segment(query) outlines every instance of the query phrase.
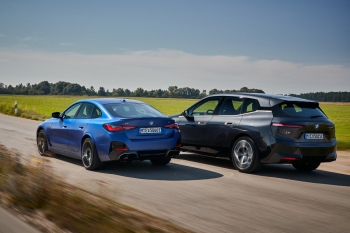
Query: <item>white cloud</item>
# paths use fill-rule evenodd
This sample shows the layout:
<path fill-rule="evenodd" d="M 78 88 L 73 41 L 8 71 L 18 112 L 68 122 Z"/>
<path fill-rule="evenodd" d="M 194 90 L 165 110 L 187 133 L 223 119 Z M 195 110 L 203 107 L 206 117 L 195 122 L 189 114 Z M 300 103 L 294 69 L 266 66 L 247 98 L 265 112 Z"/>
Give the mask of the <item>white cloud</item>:
<path fill-rule="evenodd" d="M 37 42 L 41 39 L 37 38 L 35 38 L 30 36 L 28 37 L 27 37 L 20 39 L 20 41 L 25 42 Z"/>
<path fill-rule="evenodd" d="M 60 45 L 63 46 L 68 46 L 73 45 L 73 43 L 69 43 L 61 42 Z"/>
<path fill-rule="evenodd" d="M 155 51 L 138 51 L 112 55 L 91 55 L 71 53 L 48 53 L 32 51 L 18 51 L 0 50 L 0 59 L 7 62 L 0 62 L 0 81 L 6 84 L 16 85 L 20 83 L 36 83 L 46 80 L 50 82 L 65 81 L 76 83 L 89 87 L 93 86 L 97 88 L 102 86 L 109 90 L 120 87 L 135 90 L 138 86 L 148 90 L 155 89 L 166 89 L 170 86 L 175 85 L 179 87 L 190 87 L 208 91 L 214 88 L 223 90 L 228 89 L 239 89 L 244 86 L 261 89 L 268 93 L 280 94 L 313 92 L 320 91 L 350 91 L 350 68 L 338 65 L 315 65 L 311 66 L 276 60 L 259 60 L 255 61 L 243 56 L 202 56 L 190 54 L 181 51 L 163 50 Z"/>

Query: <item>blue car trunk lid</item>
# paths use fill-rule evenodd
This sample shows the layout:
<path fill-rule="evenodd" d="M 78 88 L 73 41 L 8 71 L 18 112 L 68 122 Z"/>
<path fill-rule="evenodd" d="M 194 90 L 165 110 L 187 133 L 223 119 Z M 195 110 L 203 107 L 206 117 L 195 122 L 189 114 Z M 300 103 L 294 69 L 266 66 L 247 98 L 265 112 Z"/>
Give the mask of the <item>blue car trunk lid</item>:
<path fill-rule="evenodd" d="M 132 129 L 126 130 L 123 131 L 129 139 L 134 140 L 160 139 L 173 137 L 174 132 L 175 128 L 169 127 L 175 123 L 173 119 L 167 118 L 134 118 L 132 119 L 120 119 L 116 124 L 123 126 L 131 126 L 136 128 Z"/>

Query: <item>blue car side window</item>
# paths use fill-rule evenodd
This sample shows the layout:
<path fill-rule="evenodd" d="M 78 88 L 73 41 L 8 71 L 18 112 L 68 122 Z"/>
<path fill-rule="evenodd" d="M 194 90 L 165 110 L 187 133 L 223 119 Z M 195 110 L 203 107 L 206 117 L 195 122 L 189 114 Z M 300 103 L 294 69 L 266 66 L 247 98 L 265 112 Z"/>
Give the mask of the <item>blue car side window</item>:
<path fill-rule="evenodd" d="M 76 104 L 70 107 L 64 112 L 63 117 L 64 118 L 75 118 L 76 115 L 81 105 L 81 103 L 77 103 L 79 104 Z"/>
<path fill-rule="evenodd" d="M 95 106 L 93 104 L 87 103 L 83 103 L 85 104 L 81 107 L 77 116 L 77 118 L 85 119 L 89 119 L 92 118 L 92 114 Z"/>

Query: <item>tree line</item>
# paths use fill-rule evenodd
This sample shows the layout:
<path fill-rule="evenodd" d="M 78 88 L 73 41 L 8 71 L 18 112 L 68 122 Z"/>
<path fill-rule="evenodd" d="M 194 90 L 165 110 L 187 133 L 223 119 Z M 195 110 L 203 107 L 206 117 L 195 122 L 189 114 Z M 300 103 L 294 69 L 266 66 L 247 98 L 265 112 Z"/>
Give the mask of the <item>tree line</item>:
<path fill-rule="evenodd" d="M 184 87 L 180 88 L 176 86 L 169 86 L 167 90 L 158 89 L 156 90 L 146 90 L 140 87 L 133 91 L 122 88 L 114 88 L 111 90 L 101 87 L 97 90 L 92 86 L 89 88 L 78 84 L 61 81 L 54 83 L 50 83 L 47 81 L 43 81 L 37 84 L 33 84 L 27 83 L 26 85 L 20 84 L 15 86 L 9 85 L 8 86 L 0 82 L 0 94 L 34 95 L 77 95 L 100 96 L 127 97 L 145 97 L 168 98 L 200 98 L 204 97 L 208 94 L 240 92 L 264 93 L 261 89 L 251 89 L 244 87 L 238 90 L 223 90 L 213 89 L 208 92 L 205 90 L 200 91 L 199 89 Z"/>
<path fill-rule="evenodd" d="M 303 93 L 298 95 L 294 94 L 290 94 L 290 96 L 292 96 L 306 99 L 313 100 L 320 102 L 350 102 L 350 92 L 317 92 L 313 93 Z"/>
<path fill-rule="evenodd" d="M 56 83 L 50 83 L 47 81 L 43 81 L 37 84 L 32 84 L 28 83 L 25 85 L 21 84 L 14 86 L 10 85 L 6 85 L 0 82 L 0 94 L 34 95 L 80 95 L 97 96 L 130 97 L 145 97 L 168 98 L 201 98 L 211 94 L 239 92 L 260 93 L 265 93 L 261 89 L 243 87 L 239 89 L 223 90 L 213 89 L 208 92 L 205 90 L 200 91 L 199 89 L 185 87 L 169 86 L 167 90 L 158 89 L 156 90 L 146 90 L 140 87 L 133 91 L 122 88 L 113 88 L 111 91 L 102 87 L 97 90 L 92 86 L 88 88 L 75 83 L 61 81 Z M 316 93 L 289 94 L 291 96 L 322 102 L 350 102 L 350 92 L 314 92 Z"/>

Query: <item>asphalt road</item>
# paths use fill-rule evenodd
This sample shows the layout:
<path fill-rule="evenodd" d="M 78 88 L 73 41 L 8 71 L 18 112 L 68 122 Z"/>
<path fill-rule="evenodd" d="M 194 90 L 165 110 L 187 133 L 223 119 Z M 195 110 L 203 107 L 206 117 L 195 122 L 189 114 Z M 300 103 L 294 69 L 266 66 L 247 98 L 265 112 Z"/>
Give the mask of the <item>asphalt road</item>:
<path fill-rule="evenodd" d="M 255 174 L 243 174 L 233 169 L 230 160 L 205 157 L 193 154 L 182 154 L 168 165 L 161 167 L 151 165 L 149 161 L 126 163 L 107 163 L 103 170 L 93 172 L 85 170 L 80 161 L 58 155 L 48 159 L 53 170 L 66 181 L 70 183 L 97 193 L 101 193 L 120 202 L 165 219 L 196 232 L 337 232 L 350 232 L 350 153 L 339 152 L 339 159 L 335 162 L 321 165 L 319 169 L 310 173 L 297 172 L 291 165 L 267 165 L 259 172 Z M 0 142 L 10 148 L 16 149 L 28 159 L 38 158 L 35 140 L 35 130 L 40 122 L 7 116 L 0 114 Z"/>
<path fill-rule="evenodd" d="M 41 232 L 37 230 L 28 224 L 24 222 L 8 211 L 4 209 L 0 208 L 0 233 L 39 233 Z"/>

